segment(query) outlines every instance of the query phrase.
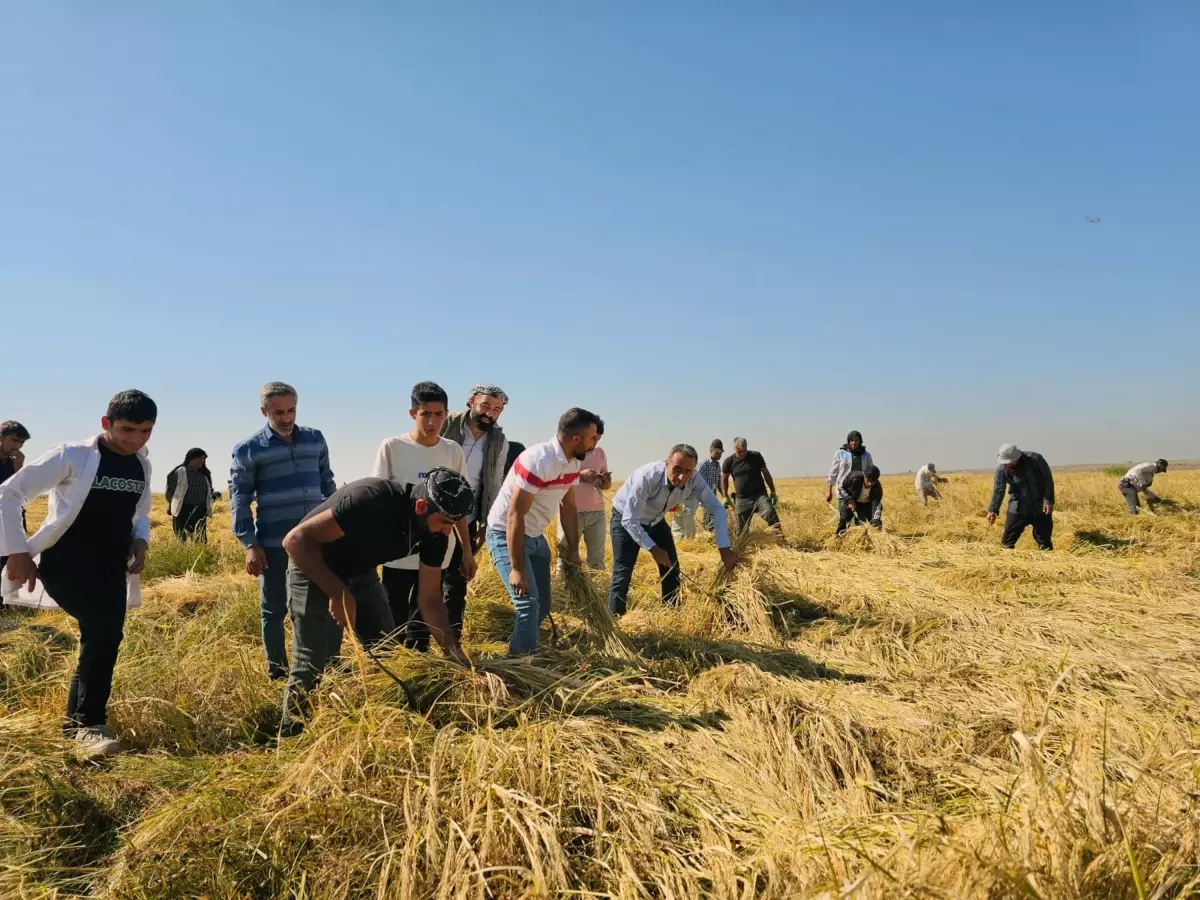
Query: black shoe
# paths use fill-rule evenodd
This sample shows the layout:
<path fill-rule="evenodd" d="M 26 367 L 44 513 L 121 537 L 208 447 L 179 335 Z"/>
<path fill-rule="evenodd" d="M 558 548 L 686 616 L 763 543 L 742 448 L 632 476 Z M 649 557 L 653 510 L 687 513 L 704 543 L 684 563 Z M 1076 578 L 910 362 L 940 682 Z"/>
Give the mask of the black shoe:
<path fill-rule="evenodd" d="M 268 672 L 268 678 L 272 681 L 287 681 L 289 674 L 287 668 L 269 667 Z"/>
<path fill-rule="evenodd" d="M 298 736 L 303 732 L 305 725 L 304 721 L 300 719 L 289 719 L 281 722 L 279 730 L 279 739 L 292 738 Z"/>

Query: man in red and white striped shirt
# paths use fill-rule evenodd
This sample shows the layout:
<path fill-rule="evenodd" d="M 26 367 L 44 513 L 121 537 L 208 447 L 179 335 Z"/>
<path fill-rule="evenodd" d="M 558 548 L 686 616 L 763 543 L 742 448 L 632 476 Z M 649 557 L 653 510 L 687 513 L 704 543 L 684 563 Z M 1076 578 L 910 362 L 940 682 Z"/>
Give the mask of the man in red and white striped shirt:
<path fill-rule="evenodd" d="M 549 543 L 543 534 L 558 510 L 563 527 L 567 562 L 579 565 L 578 519 L 572 487 L 580 480 L 593 483 L 600 473 L 582 469 L 582 459 L 595 447 L 602 422 L 594 413 L 574 407 L 561 416 L 555 439 L 529 447 L 515 460 L 488 515 L 486 541 L 495 566 L 508 589 L 517 614 L 510 646 L 511 656 L 535 653 L 539 642 L 538 627 L 551 610 L 551 572 Z"/>

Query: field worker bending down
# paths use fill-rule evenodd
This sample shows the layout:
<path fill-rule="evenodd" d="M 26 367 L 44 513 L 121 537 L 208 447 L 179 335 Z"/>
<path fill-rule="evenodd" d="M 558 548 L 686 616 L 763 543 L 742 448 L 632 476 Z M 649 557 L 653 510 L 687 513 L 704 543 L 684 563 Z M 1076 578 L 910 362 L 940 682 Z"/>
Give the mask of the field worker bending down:
<path fill-rule="evenodd" d="M 1126 501 L 1130 516 L 1139 514 L 1140 504 L 1138 494 L 1145 494 L 1148 506 L 1152 509 L 1162 499 L 1150 489 L 1155 474 L 1167 472 L 1168 461 L 1161 458 L 1154 462 L 1147 462 L 1133 466 L 1118 482 L 1118 489 Z"/>
<path fill-rule="evenodd" d="M 734 509 L 739 533 L 747 528 L 754 514 L 760 515 L 772 529 L 782 536 L 782 527 L 775 506 L 778 500 L 773 479 L 761 453 L 748 450 L 747 440 L 743 437 L 734 437 L 734 453 L 723 462 L 722 469 L 721 493 L 726 496 L 725 507 Z M 734 481 L 734 492 L 730 493 L 727 486 L 731 476 Z"/>
<path fill-rule="evenodd" d="M 580 408 L 572 408 L 560 417 L 555 439 L 531 446 L 517 457 L 488 515 L 486 541 L 494 563 L 517 611 L 509 652 L 512 656 L 536 654 L 539 644 L 539 625 L 551 612 L 551 578 L 550 547 L 543 533 L 557 511 L 563 524 L 566 562 L 580 565 L 578 519 L 572 486 L 581 479 L 594 483 L 601 475 L 594 471 L 582 471 L 582 461 L 596 445 L 603 422 L 598 415 Z"/>
<path fill-rule="evenodd" d="M 852 472 L 843 480 L 839 490 L 839 523 L 836 534 L 840 537 L 855 520 L 865 524 L 869 523 L 878 530 L 882 530 L 882 508 L 883 490 L 880 481 L 880 470 L 873 465 L 861 472 Z"/>
<path fill-rule="evenodd" d="M 608 608 L 616 617 L 626 613 L 627 596 L 634 568 L 641 549 L 647 550 L 656 562 L 662 586 L 663 605 L 677 606 L 680 578 L 679 563 L 671 529 L 665 520 L 668 512 L 696 497 L 713 516 L 716 541 L 723 563 L 731 571 L 739 559 L 731 548 L 727 517 L 721 504 L 704 479 L 695 474 L 698 452 L 688 444 L 678 444 L 672 448 L 667 459 L 642 466 L 633 472 L 617 492 L 613 502 L 611 533 L 613 548 L 613 570 Z"/>
<path fill-rule="evenodd" d="M 387 597 L 376 570 L 386 562 L 415 555 L 419 557 L 418 603 L 423 621 L 448 658 L 464 661 L 457 636 L 449 622 L 441 591 L 441 566 L 447 554 L 449 535 L 473 507 L 474 495 L 465 476 L 445 468 L 433 468 L 420 483 L 402 485 L 383 478 L 364 478 L 339 489 L 288 533 L 283 543 L 290 560 L 287 572 L 288 597 L 293 624 L 292 666 L 284 694 L 281 736 L 293 736 L 302 729 L 309 696 L 330 660 L 339 655 L 344 627 L 352 627 L 364 644 L 370 646 L 396 629 Z"/>
<path fill-rule="evenodd" d="M 825 498 L 826 504 L 831 503 L 835 489 L 839 489 L 843 480 L 852 472 L 863 472 L 873 464 L 872 455 L 866 450 L 861 433 L 855 429 L 848 433 L 846 443 L 836 451 L 832 463 L 827 479 L 827 488 Z"/>
<path fill-rule="evenodd" d="M 923 506 L 927 506 L 929 497 L 940 501 L 941 497 L 935 484 L 945 483 L 947 479 L 941 477 L 936 473 L 935 463 L 928 463 L 918 470 L 915 481 L 915 488 Z"/>
<path fill-rule="evenodd" d="M 994 479 L 994 487 L 987 517 L 989 525 L 994 523 L 1007 487 L 1009 502 L 1002 543 L 1009 550 L 1014 547 L 1027 526 L 1031 526 L 1039 550 L 1052 550 L 1053 512 L 1055 490 L 1052 472 L 1042 455 L 1036 452 L 1022 451 L 1014 444 L 1001 445 L 998 454 L 998 465 Z"/>

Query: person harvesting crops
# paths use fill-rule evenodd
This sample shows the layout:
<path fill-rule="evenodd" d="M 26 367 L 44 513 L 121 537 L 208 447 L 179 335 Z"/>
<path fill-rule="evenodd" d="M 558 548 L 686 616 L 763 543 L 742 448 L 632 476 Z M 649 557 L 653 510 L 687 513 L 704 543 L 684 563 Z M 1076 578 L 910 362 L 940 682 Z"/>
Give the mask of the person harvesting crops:
<path fill-rule="evenodd" d="M 848 433 L 846 442 L 835 453 L 827 479 L 827 488 L 825 498 L 825 503 L 831 503 L 834 492 L 851 472 L 862 472 L 874 464 L 872 456 L 866 449 L 861 432 L 853 430 Z"/>
<path fill-rule="evenodd" d="M 940 500 L 941 496 L 936 487 L 937 484 L 945 483 L 947 479 L 939 476 L 934 463 L 927 463 L 918 470 L 915 480 L 915 489 L 923 506 L 927 506 L 928 498 Z"/>
<path fill-rule="evenodd" d="M 207 520 L 212 514 L 212 503 L 221 496 L 213 490 L 212 477 L 206 464 L 207 454 L 200 448 L 192 448 L 185 455 L 184 461 L 168 475 L 166 487 L 166 499 L 168 511 L 172 518 L 173 530 L 177 539 L 207 543 Z"/>
<path fill-rule="evenodd" d="M 1133 466 L 1118 482 L 1118 489 L 1126 502 L 1130 515 L 1138 515 L 1140 510 L 1139 493 L 1144 494 L 1148 505 L 1152 510 L 1162 499 L 1150 489 L 1155 475 L 1165 473 L 1168 467 L 1168 460 L 1161 458 L 1153 462 L 1147 462 Z"/>
<path fill-rule="evenodd" d="M 726 496 L 725 507 L 734 509 L 739 532 L 748 526 L 754 514 L 759 514 L 777 533 L 782 534 L 782 527 L 775 508 L 778 499 L 772 476 L 761 453 L 749 450 L 747 440 L 743 437 L 735 437 L 734 442 L 734 453 L 723 462 L 722 469 L 721 493 Z M 734 481 L 734 493 L 728 490 L 730 476 Z"/>
<path fill-rule="evenodd" d="M 880 480 L 880 469 L 872 464 L 864 471 L 851 472 L 842 482 L 839 488 L 839 523 L 835 534 L 840 538 L 855 520 L 864 524 L 868 523 L 878 530 L 882 530 L 883 489 Z"/>
<path fill-rule="evenodd" d="M 671 529 L 666 522 L 667 513 L 697 497 L 714 518 L 717 547 L 726 569 L 732 570 L 738 562 L 737 554 L 732 550 L 727 519 L 721 504 L 704 479 L 696 475 L 697 453 L 689 444 L 676 444 L 665 459 L 648 464 L 634 471 L 618 490 L 613 502 L 611 533 L 613 549 L 613 571 L 608 608 L 616 617 L 626 612 L 628 590 L 639 553 L 644 549 L 650 553 L 658 567 L 664 605 L 677 605 L 680 579 L 679 563 Z"/>
<path fill-rule="evenodd" d="M 1001 445 L 998 454 L 998 466 L 995 473 L 993 491 L 987 514 L 988 525 L 994 524 L 1007 489 L 1009 502 L 1001 546 L 1013 549 L 1026 528 L 1031 526 L 1039 550 L 1052 550 L 1053 512 L 1055 489 L 1052 471 L 1042 455 L 1031 451 L 1021 451 L 1014 443 Z"/>

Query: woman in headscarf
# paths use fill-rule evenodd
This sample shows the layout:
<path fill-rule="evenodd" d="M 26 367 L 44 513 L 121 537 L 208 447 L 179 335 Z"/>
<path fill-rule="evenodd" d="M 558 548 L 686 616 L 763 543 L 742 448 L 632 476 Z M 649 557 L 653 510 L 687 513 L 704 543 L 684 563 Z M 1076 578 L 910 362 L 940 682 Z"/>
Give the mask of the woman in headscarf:
<path fill-rule="evenodd" d="M 181 540 L 191 539 L 200 543 L 207 543 L 207 519 L 211 514 L 213 500 L 221 495 L 213 491 L 211 474 L 206 465 L 207 455 L 201 448 L 193 448 L 187 452 L 184 462 L 168 475 L 166 497 L 176 537 Z"/>

